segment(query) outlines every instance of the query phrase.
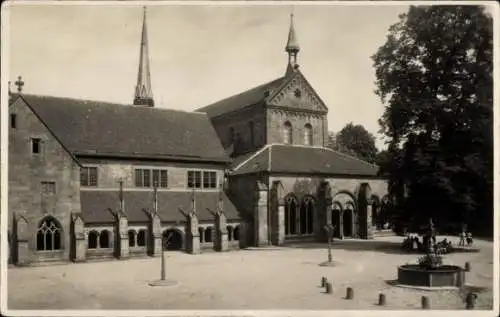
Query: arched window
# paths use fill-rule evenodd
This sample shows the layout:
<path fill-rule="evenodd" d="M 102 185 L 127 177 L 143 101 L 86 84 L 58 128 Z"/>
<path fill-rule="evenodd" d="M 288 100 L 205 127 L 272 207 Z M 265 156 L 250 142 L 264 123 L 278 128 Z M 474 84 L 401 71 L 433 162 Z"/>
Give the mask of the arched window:
<path fill-rule="evenodd" d="M 227 226 L 227 233 L 228 241 L 232 241 L 233 237 L 233 230 L 232 226 Z"/>
<path fill-rule="evenodd" d="M 254 126 L 254 122 L 252 121 L 250 121 L 249 124 L 250 141 L 251 146 L 254 146 L 255 144 Z"/>
<path fill-rule="evenodd" d="M 88 235 L 88 249 L 96 249 L 97 247 L 97 243 L 99 234 L 98 232 L 93 230 L 94 231 L 90 231 Z"/>
<path fill-rule="evenodd" d="M 146 230 L 142 229 L 138 231 L 137 238 L 137 245 L 140 246 L 145 246 L 146 244 Z"/>
<path fill-rule="evenodd" d="M 110 235 L 108 230 L 105 230 L 101 231 L 99 239 L 100 244 L 100 248 L 108 248 L 110 247 L 109 238 Z"/>
<path fill-rule="evenodd" d="M 313 218 L 314 208 L 314 202 L 312 198 L 308 196 L 306 196 L 303 200 L 300 207 L 300 219 L 299 217 L 300 225 L 300 233 L 303 234 L 312 234 L 314 230 Z"/>
<path fill-rule="evenodd" d="M 212 242 L 212 229 L 211 227 L 207 227 L 205 230 L 204 236 L 205 240 L 205 242 Z"/>
<path fill-rule="evenodd" d="M 61 240 L 62 236 L 61 233 L 62 229 L 55 219 L 51 217 L 47 217 L 42 220 L 39 225 L 37 232 L 37 240 L 36 247 L 38 251 L 55 251 L 61 249 Z"/>
<path fill-rule="evenodd" d="M 307 123 L 304 127 L 304 144 L 307 145 L 312 145 L 312 128 L 311 124 Z"/>
<path fill-rule="evenodd" d="M 199 233 L 199 237 L 200 243 L 203 243 L 204 241 L 204 229 L 203 227 L 199 227 L 198 229 Z"/>
<path fill-rule="evenodd" d="M 233 239 L 234 241 L 238 241 L 239 239 L 239 226 L 235 226 L 237 227 L 234 229 L 233 235 Z"/>
<path fill-rule="evenodd" d="M 136 243 L 136 234 L 135 230 L 130 230 L 128 231 L 129 247 L 135 247 Z"/>
<path fill-rule="evenodd" d="M 284 124 L 283 131 L 283 143 L 286 144 L 292 144 L 293 142 L 292 136 L 293 132 L 292 126 L 290 122 L 288 121 L 287 120 Z"/>

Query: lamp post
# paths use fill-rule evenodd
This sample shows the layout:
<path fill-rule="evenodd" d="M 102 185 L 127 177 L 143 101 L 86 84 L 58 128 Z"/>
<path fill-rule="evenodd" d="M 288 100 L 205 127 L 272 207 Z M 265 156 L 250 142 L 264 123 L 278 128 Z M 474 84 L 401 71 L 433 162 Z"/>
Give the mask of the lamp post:
<path fill-rule="evenodd" d="M 177 281 L 171 279 L 167 279 L 166 276 L 166 259 L 165 250 L 167 249 L 169 241 L 172 235 L 172 233 L 170 233 L 167 237 L 163 237 L 162 240 L 161 261 L 161 276 L 160 280 L 158 280 L 152 281 L 148 283 L 150 286 L 172 286 L 177 284 Z"/>

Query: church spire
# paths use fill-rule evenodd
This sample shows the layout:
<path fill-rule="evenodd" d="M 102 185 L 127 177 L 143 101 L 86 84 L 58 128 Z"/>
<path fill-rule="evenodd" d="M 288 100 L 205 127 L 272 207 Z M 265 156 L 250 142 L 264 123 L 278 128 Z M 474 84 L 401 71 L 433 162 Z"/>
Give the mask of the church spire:
<path fill-rule="evenodd" d="M 137 83 L 135 91 L 135 95 L 133 103 L 134 105 L 147 106 L 153 107 L 154 103 L 151 85 L 150 69 L 149 60 L 148 47 L 147 28 L 146 11 L 146 7 L 144 7 L 143 12 L 143 21 L 140 54 L 138 74 Z"/>
<path fill-rule="evenodd" d="M 293 71 L 298 68 L 297 57 L 298 53 L 300 49 L 295 31 L 294 24 L 294 17 L 293 12 L 290 16 L 290 27 L 289 31 L 287 44 L 285 48 L 285 50 L 288 54 L 289 59 L 288 61 L 287 74 L 291 71 Z"/>

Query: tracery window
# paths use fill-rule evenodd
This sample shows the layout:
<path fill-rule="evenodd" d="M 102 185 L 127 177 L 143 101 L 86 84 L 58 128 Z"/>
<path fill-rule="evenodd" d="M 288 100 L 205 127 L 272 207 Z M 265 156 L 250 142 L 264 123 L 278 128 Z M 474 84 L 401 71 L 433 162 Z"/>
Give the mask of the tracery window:
<path fill-rule="evenodd" d="M 54 251 L 61 250 L 62 229 L 55 219 L 51 217 L 46 217 L 41 221 L 37 231 L 37 236 L 36 247 L 37 251 Z"/>

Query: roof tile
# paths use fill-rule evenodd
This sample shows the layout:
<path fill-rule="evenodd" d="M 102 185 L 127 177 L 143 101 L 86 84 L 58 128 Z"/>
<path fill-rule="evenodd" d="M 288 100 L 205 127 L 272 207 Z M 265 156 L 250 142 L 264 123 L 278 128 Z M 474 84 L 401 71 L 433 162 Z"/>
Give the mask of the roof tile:
<path fill-rule="evenodd" d="M 109 223 L 115 221 L 108 209 L 115 210 L 119 208 L 119 191 L 108 191 L 90 190 L 81 192 L 80 196 L 82 213 L 86 223 Z M 158 210 L 161 220 L 167 222 L 184 222 L 186 219 L 179 209 L 180 207 L 187 213 L 191 208 L 192 192 L 166 191 L 158 191 Z M 145 211 L 153 207 L 153 191 L 124 191 L 123 195 L 124 197 L 125 212 L 129 222 L 148 222 L 148 217 Z M 195 192 L 196 212 L 200 221 L 214 221 L 214 216 L 206 209 L 208 208 L 214 212 L 217 208 L 219 196 L 219 192 L 213 191 L 209 192 Z M 225 215 L 228 220 L 235 220 L 240 218 L 236 208 L 224 192 L 222 196 Z"/>
<path fill-rule="evenodd" d="M 94 101 L 34 95 L 22 95 L 23 99 L 27 102 L 70 152 L 75 154 L 112 155 L 127 157 L 175 158 L 204 161 L 225 162 L 229 160 L 209 119 L 205 114 L 138 106 L 117 104 Z"/>

